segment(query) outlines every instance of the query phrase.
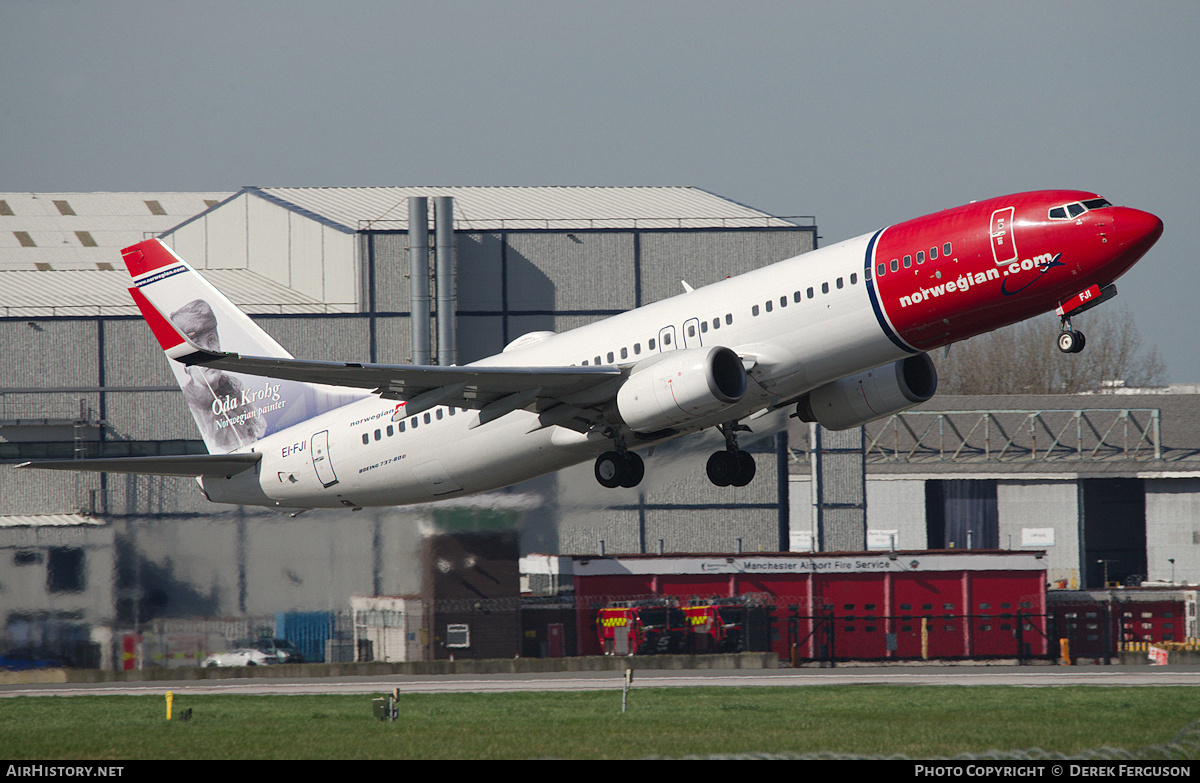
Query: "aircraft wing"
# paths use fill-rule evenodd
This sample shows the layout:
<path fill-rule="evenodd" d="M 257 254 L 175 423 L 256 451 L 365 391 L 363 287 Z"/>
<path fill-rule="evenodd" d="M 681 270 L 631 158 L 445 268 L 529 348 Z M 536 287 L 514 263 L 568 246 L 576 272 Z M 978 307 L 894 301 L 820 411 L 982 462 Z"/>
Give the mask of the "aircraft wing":
<path fill-rule="evenodd" d="M 461 403 L 459 407 L 478 408 L 503 396 L 536 388 L 542 389 L 538 396 L 566 397 L 580 394 L 622 374 L 618 367 L 551 367 L 437 366 L 331 362 L 272 357 L 253 357 L 230 353 L 200 351 L 178 359 L 184 364 L 209 366 L 228 371 L 280 379 L 368 389 L 393 399 L 410 399 L 427 391 L 459 386 L 463 388 L 451 398 Z"/>
<path fill-rule="evenodd" d="M 539 427 L 565 423 L 576 417 L 590 422 L 596 418 L 583 409 L 605 402 L 613 396 L 624 372 L 616 366 L 523 367 L 390 365 L 367 363 L 345 363 L 294 359 L 290 357 L 258 357 L 201 348 L 166 317 L 136 287 L 129 290 L 160 345 L 170 358 L 188 365 L 202 365 L 228 371 L 285 380 L 368 389 L 388 400 L 406 401 L 406 412 L 415 415 L 439 404 L 481 410 L 479 425 L 521 408 L 543 413 Z"/>
<path fill-rule="evenodd" d="M 17 468 L 32 468 L 77 471 L 85 471 L 186 477 L 209 476 L 230 476 L 251 468 L 261 460 L 262 453 L 233 453 L 221 454 L 179 455 L 35 461 L 18 464 Z"/>
<path fill-rule="evenodd" d="M 430 366 L 327 362 L 286 358 L 242 356 L 235 353 L 213 352 L 202 349 L 176 358 L 184 364 L 208 366 L 227 371 L 295 381 L 368 389 L 387 399 L 408 401 L 407 412 L 415 414 L 440 404 L 482 410 L 499 403 L 511 409 L 524 408 L 543 410 L 562 404 L 585 407 L 603 402 L 615 393 L 616 381 L 622 377 L 622 370 L 615 366 L 561 367 Z"/>

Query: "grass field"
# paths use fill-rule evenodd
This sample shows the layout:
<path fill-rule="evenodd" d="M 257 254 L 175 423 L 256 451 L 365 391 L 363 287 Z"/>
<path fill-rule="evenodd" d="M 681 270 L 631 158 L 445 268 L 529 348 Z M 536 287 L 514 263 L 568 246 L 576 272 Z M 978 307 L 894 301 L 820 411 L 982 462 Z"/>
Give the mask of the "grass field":
<path fill-rule="evenodd" d="M 918 759 L 1038 748 L 1071 756 L 1104 747 L 1133 751 L 1167 744 L 1200 717 L 1200 689 L 1181 687 L 1133 688 L 1070 687 L 1050 688 L 977 687 L 832 686 L 765 688 L 671 688 L 630 690 L 628 713 L 620 714 L 621 692 L 402 695 L 399 720 L 391 724 L 372 717 L 371 696 L 301 696 L 175 695 L 174 713 L 191 708 L 191 720 L 165 720 L 165 696 L 14 697 L 0 700 L 0 758 L 123 760 L 150 759 L 510 759 L 543 758 L 600 759 L 758 754 L 842 754 L 873 757 L 898 755 Z M 1172 744 L 1174 757 L 1199 758 L 1200 750 L 1189 741 Z"/>

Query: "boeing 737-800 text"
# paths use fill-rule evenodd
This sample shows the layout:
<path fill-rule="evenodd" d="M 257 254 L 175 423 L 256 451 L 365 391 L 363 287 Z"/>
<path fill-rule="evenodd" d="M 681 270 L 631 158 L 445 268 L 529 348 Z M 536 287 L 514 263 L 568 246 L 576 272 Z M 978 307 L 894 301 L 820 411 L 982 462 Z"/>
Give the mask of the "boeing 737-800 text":
<path fill-rule="evenodd" d="M 795 407 L 797 417 L 834 429 L 851 428 L 930 400 L 936 389 L 936 371 L 926 352 L 1055 309 L 1062 319 L 1059 349 L 1077 353 L 1085 343 L 1070 318 L 1116 295 L 1114 282 L 1146 253 L 1162 233 L 1162 221 L 1145 211 L 1115 206 L 1092 192 L 1053 190 L 1004 196 L 921 217 L 565 332 L 536 332 L 515 340 L 500 354 L 463 366 L 413 366 L 296 360 L 159 240 L 144 241 L 122 251 L 134 284 L 130 291 L 170 362 L 207 446 L 209 455 L 37 462 L 28 467 L 196 476 L 210 501 L 292 508 L 379 506 L 417 503 L 492 490 L 592 459 L 601 485 L 635 487 L 645 474 L 639 451 L 712 426 L 724 432 L 727 447 L 709 457 L 708 476 L 717 485 L 744 485 L 754 477 L 754 459 L 737 445 L 745 420 L 764 411 Z"/>

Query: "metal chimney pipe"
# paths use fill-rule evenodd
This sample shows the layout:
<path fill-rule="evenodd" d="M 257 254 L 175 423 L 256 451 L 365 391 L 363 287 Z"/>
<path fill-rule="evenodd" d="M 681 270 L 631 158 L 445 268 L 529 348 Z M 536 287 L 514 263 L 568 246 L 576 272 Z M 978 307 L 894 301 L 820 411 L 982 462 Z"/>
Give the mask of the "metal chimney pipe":
<path fill-rule="evenodd" d="M 410 262 L 410 300 L 412 353 L 411 362 L 417 365 L 426 365 L 430 363 L 430 332 L 429 327 L 430 313 L 428 220 L 428 199 L 424 197 L 409 197 L 408 235 Z"/>
<path fill-rule="evenodd" d="M 454 231 L 454 199 L 448 196 L 439 196 L 434 198 L 435 214 L 435 241 L 437 308 L 437 357 L 439 366 L 448 366 L 456 364 L 456 312 L 457 308 L 456 285 L 456 245 Z"/>

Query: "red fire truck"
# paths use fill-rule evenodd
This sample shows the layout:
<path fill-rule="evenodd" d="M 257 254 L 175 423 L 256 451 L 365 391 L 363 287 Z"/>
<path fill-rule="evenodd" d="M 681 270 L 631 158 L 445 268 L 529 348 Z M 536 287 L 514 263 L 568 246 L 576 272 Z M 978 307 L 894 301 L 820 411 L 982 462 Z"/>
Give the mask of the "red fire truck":
<path fill-rule="evenodd" d="M 634 601 L 615 601 L 598 611 L 597 629 L 601 645 L 606 655 L 661 654 L 677 654 L 686 652 L 689 632 L 686 616 L 675 598 L 665 598 Z"/>

